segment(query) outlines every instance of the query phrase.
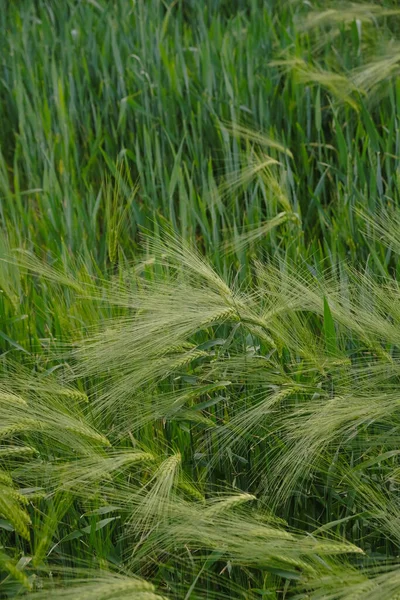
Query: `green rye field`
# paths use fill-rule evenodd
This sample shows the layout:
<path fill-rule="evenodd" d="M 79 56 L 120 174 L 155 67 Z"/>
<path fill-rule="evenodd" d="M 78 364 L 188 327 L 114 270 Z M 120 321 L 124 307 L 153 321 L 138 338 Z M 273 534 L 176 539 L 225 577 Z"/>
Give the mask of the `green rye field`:
<path fill-rule="evenodd" d="M 91 600 L 396 600 L 400 599 L 400 8 L 396 0 L 345 3 L 323 0 L 0 0 L 0 598 Z"/>

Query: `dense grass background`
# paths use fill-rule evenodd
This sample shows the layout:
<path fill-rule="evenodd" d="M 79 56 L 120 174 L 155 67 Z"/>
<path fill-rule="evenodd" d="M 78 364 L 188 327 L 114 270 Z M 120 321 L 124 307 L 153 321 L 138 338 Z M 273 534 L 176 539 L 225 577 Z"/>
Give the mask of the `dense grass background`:
<path fill-rule="evenodd" d="M 285 598 L 388 600 L 400 596 L 399 540 L 400 430 L 399 392 L 400 292 L 398 284 L 400 241 L 399 191 L 400 11 L 395 0 L 347 3 L 258 0 L 67 0 L 6 2 L 0 1 L 1 60 L 0 93 L 0 351 L 0 597 L 120 599 Z"/>

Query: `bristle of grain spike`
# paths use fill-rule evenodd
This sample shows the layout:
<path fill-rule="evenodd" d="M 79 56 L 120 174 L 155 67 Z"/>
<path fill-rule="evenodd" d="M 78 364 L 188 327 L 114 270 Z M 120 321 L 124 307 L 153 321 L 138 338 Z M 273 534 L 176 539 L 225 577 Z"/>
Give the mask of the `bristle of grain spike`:
<path fill-rule="evenodd" d="M 0 446 L 0 458 L 4 458 L 10 456 L 20 456 L 25 455 L 29 456 L 38 452 L 34 448 L 27 446 Z"/>
<path fill-rule="evenodd" d="M 283 400 L 291 395 L 297 391 L 297 388 L 293 387 L 288 387 L 290 388 L 283 389 L 276 393 L 274 397 L 276 402 Z"/>
<path fill-rule="evenodd" d="M 201 322 L 200 328 L 206 328 L 211 325 L 215 323 L 223 322 L 228 320 L 239 321 L 240 319 L 235 308 L 231 307 L 225 309 L 220 312 L 216 313 L 205 320 Z"/>
<path fill-rule="evenodd" d="M 43 431 L 48 428 L 48 424 L 42 421 L 28 418 L 24 419 L 21 419 L 16 423 L 8 426 L 0 427 L 0 439 L 9 437 L 14 435 L 20 433 L 27 431 Z"/>
<path fill-rule="evenodd" d="M 187 343 L 183 343 L 179 345 L 168 346 L 167 348 L 161 350 L 160 353 L 161 356 L 166 355 L 173 353 L 180 353 L 187 352 L 196 348 L 195 344 Z"/>
<path fill-rule="evenodd" d="M 164 469 L 174 471 L 176 468 L 181 462 L 181 454 L 178 452 L 171 456 L 166 459 L 163 463 L 163 467 Z"/>
<path fill-rule="evenodd" d="M 21 509 L 13 498 L 9 498 L 7 502 L 7 488 L 0 490 L 0 513 L 3 517 L 11 522 L 17 533 L 29 541 L 30 537 L 28 526 L 31 522 L 27 513 L 22 509 Z"/>
<path fill-rule="evenodd" d="M 7 473 L 1 470 L 0 471 L 0 484 L 2 484 L 12 486 L 13 484 L 13 482 L 11 476 Z"/>
<path fill-rule="evenodd" d="M 15 501 L 23 505 L 28 505 L 29 501 L 26 496 L 22 495 L 19 491 L 13 488 L 9 487 L 10 488 L 3 489 L 3 493 L 5 493 L 10 499 Z"/>
<path fill-rule="evenodd" d="M 129 452 L 131 453 L 126 453 L 125 461 L 128 463 L 151 461 L 155 461 L 155 455 L 147 452 Z"/>
<path fill-rule="evenodd" d="M 205 498 L 203 494 L 193 485 L 191 483 L 181 479 L 179 483 L 179 488 L 185 492 L 191 497 L 202 503 L 204 503 L 205 502 Z"/>
<path fill-rule="evenodd" d="M 114 583 L 104 583 L 99 585 L 98 589 L 90 590 L 86 595 L 80 596 L 83 598 L 94 598 L 96 593 L 100 595 L 96 597 L 101 597 L 102 594 L 107 595 L 107 599 L 113 597 L 117 598 L 128 592 L 143 593 L 150 593 L 154 598 L 154 586 L 150 583 L 146 581 L 137 579 L 124 579 L 123 581 Z M 139 595 L 142 599 L 142 594 Z"/>
<path fill-rule="evenodd" d="M 36 490 L 32 491 L 29 489 L 20 489 L 19 492 L 22 498 L 23 496 L 29 502 L 31 502 L 44 499 L 47 495 L 45 490 Z"/>
<path fill-rule="evenodd" d="M 80 580 L 79 584 L 71 583 L 60 591 L 60 596 L 69 599 L 78 598 L 81 600 L 93 600 L 106 599 L 118 600 L 124 598 L 135 598 L 135 600 L 166 600 L 155 591 L 155 586 L 144 580 L 124 577 L 119 581 L 112 576 L 108 581 L 104 577 L 93 580 L 88 580 L 86 584 Z M 44 599 L 48 590 L 44 590 L 43 593 L 36 594 L 35 598 L 40 599 Z M 54 597 L 57 597 L 57 591 L 54 590 Z"/>
<path fill-rule="evenodd" d="M 66 398 L 70 398 L 74 400 L 86 402 L 89 402 L 88 397 L 85 393 L 78 391 L 80 390 L 68 389 L 62 389 L 58 391 L 58 395 L 59 395 Z"/>
<path fill-rule="evenodd" d="M 208 517 L 216 516 L 230 509 L 240 505 L 258 499 L 254 495 L 246 493 L 242 493 L 215 501 L 211 504 L 205 509 L 204 514 Z"/>
<path fill-rule="evenodd" d="M 11 576 L 14 579 L 24 586 L 23 587 L 27 590 L 32 590 L 32 585 L 29 580 L 27 576 L 20 570 L 10 561 L 2 561 L 0 564 Z"/>
<path fill-rule="evenodd" d="M 261 132 L 258 132 L 237 123 L 221 122 L 221 126 L 229 133 L 237 136 L 243 139 L 259 144 L 260 146 L 272 148 L 292 158 L 293 156 L 290 150 L 281 143 L 269 137 Z"/>
<path fill-rule="evenodd" d="M 0 392 L 0 403 L 16 404 L 22 406 L 27 406 L 27 403 L 22 397 L 15 394 L 10 393 L 6 393 Z"/>
<path fill-rule="evenodd" d="M 179 358 L 174 362 L 172 367 L 174 370 L 177 369 L 182 368 L 188 365 L 195 360 L 202 357 L 207 356 L 207 352 L 199 350 L 195 350 L 190 352 L 183 356 Z"/>
<path fill-rule="evenodd" d="M 354 21 L 365 22 L 374 22 L 377 18 L 381 18 L 395 16 L 400 14 L 400 9 L 396 8 L 387 8 L 381 5 L 368 2 L 365 3 L 362 2 L 358 3 L 347 3 L 340 7 L 333 6 L 327 9 L 318 11 L 318 10 L 311 11 L 308 15 L 297 22 L 299 30 L 306 32 L 312 29 L 325 26 L 336 26 L 342 23 L 353 23 Z"/>
<path fill-rule="evenodd" d="M 92 429 L 88 428 L 83 425 L 81 426 L 74 422 L 73 424 L 65 426 L 65 429 L 72 432 L 77 434 L 82 435 L 88 438 L 101 443 L 106 446 L 110 447 L 111 446 L 110 442 L 103 434 L 99 433 Z M 1 430 L 0 433 L 1 435 Z"/>

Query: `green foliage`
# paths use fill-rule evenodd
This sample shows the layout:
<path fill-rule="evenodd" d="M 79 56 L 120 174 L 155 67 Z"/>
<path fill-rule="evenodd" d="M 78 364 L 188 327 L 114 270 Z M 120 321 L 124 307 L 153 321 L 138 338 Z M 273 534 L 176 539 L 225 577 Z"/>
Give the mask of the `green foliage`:
<path fill-rule="evenodd" d="M 0 1 L 2 72 L 0 79 L 0 356 L 0 597 L 164 600 L 237 599 L 391 600 L 400 596 L 399 540 L 400 431 L 400 290 L 398 282 L 400 245 L 398 104 L 400 97 L 400 11 L 395 1 L 338 3 L 263 0 L 147 1 L 62 0 L 15 3 Z"/>

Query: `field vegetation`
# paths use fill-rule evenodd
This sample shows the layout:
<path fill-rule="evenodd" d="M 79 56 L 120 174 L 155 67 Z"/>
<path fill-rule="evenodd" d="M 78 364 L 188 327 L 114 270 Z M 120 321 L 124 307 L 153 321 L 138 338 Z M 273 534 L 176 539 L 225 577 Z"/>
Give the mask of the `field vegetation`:
<path fill-rule="evenodd" d="M 344 3 L 325 0 L 0 0 L 0 542 L 0 598 L 103 600 L 392 600 L 400 597 L 400 8 L 396 0 Z"/>

